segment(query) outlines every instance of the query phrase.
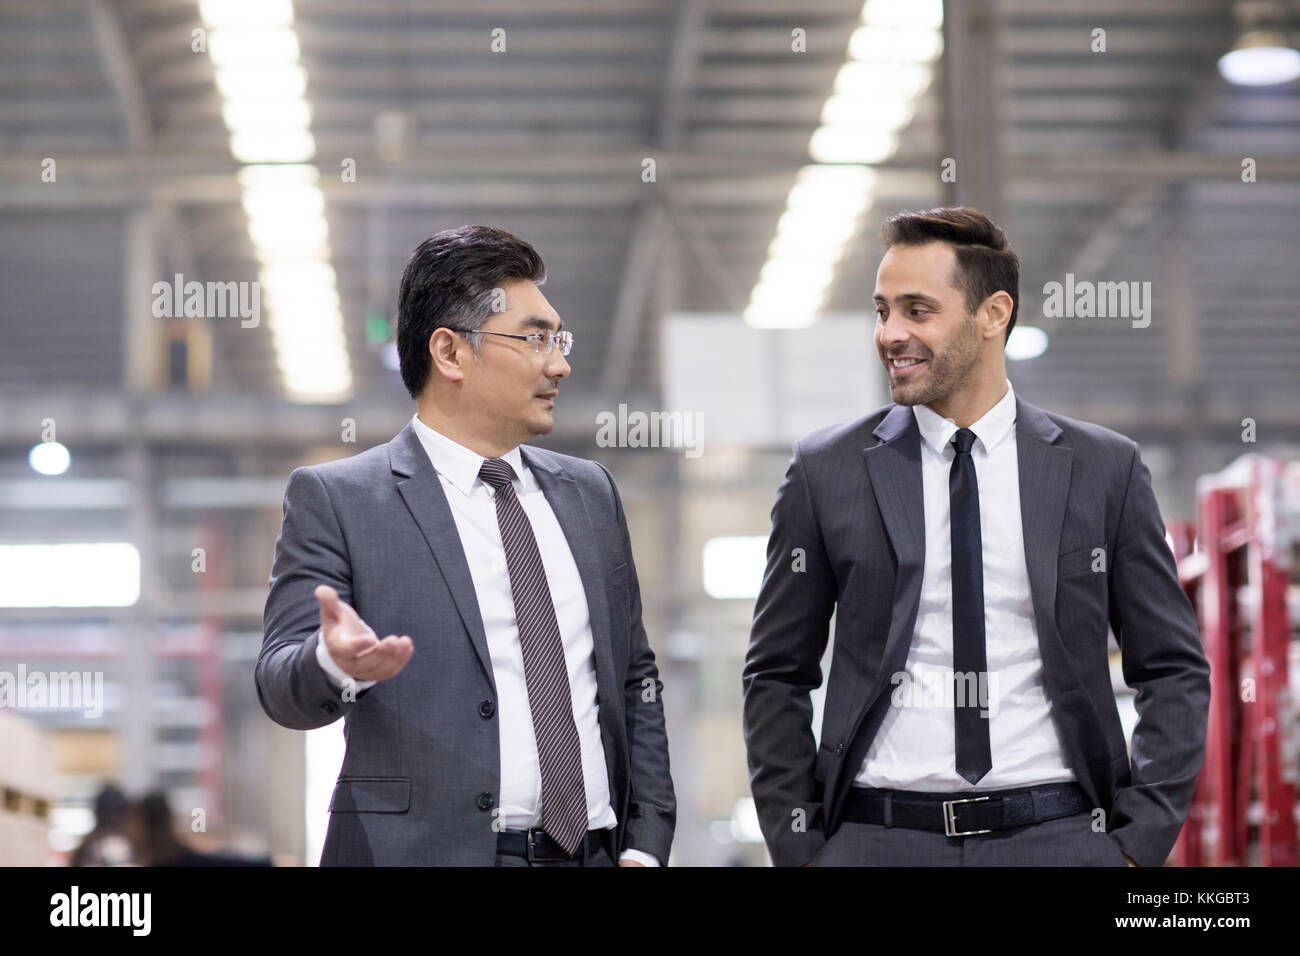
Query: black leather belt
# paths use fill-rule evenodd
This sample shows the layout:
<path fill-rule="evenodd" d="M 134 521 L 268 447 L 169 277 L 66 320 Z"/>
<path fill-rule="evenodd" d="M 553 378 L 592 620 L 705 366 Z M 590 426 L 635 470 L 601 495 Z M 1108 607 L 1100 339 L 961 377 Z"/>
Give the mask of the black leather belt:
<path fill-rule="evenodd" d="M 543 830 L 539 828 L 526 829 L 506 829 L 499 832 L 497 850 L 498 854 L 524 857 L 530 862 L 560 862 L 583 858 L 583 847 L 579 847 L 573 855 L 569 854 Z M 585 848 L 588 856 L 603 847 L 603 840 L 609 830 L 589 830 L 585 836 Z"/>
<path fill-rule="evenodd" d="M 1036 787 L 951 794 L 852 787 L 847 801 L 844 816 L 845 821 L 943 832 L 948 836 L 968 836 L 1041 822 L 1091 810 L 1091 803 L 1077 784 L 1067 783 Z"/>

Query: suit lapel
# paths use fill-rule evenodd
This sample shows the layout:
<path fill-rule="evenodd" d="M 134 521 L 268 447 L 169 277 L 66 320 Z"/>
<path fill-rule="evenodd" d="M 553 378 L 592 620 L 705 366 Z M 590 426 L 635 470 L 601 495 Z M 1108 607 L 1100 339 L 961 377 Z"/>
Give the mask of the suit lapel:
<path fill-rule="evenodd" d="M 1073 449 L 1054 444 L 1063 431 L 1042 411 L 1017 397 L 1017 452 L 1024 547 L 1043 669 L 1044 685 L 1058 729 L 1067 764 L 1075 771 L 1078 781 L 1095 805 L 1101 805 L 1098 782 L 1109 770 L 1104 752 L 1099 761 L 1089 759 L 1090 740 L 1085 739 L 1084 728 L 1100 725 L 1095 706 L 1079 678 L 1056 623 L 1058 553 L 1071 480 Z"/>
<path fill-rule="evenodd" d="M 878 679 L 892 672 L 889 663 L 902 654 L 904 659 L 911 639 L 920 597 L 925 555 L 925 524 L 919 429 L 910 406 L 895 406 L 873 432 L 881 443 L 863 450 L 871 482 L 890 541 L 897 556 L 891 622 L 877 675 Z"/>
<path fill-rule="evenodd" d="M 389 445 L 390 464 L 398 490 L 425 538 L 454 601 L 484 671 L 494 686 L 493 672 L 477 597 L 456 524 L 436 471 L 419 441 L 412 423 L 408 424 Z"/>
<path fill-rule="evenodd" d="M 1061 649 L 1055 623 L 1057 558 L 1071 477 L 1073 450 L 1053 444 L 1062 432 L 1043 412 L 1016 396 L 1017 413 L 1016 426 L 1019 489 L 1023 541 L 1032 599 L 1042 646 L 1044 634 L 1051 634 L 1054 649 Z"/>

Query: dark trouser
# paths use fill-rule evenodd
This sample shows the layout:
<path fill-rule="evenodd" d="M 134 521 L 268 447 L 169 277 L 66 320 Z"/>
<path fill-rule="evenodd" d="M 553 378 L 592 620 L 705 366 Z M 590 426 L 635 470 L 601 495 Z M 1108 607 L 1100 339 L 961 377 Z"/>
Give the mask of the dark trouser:
<path fill-rule="evenodd" d="M 950 837 L 941 832 L 873 824 L 847 822 L 841 825 L 811 864 L 821 866 L 1129 866 L 1117 841 L 1106 833 L 1093 831 L 1093 814 L 1085 812 L 1032 824 L 976 835 Z"/>

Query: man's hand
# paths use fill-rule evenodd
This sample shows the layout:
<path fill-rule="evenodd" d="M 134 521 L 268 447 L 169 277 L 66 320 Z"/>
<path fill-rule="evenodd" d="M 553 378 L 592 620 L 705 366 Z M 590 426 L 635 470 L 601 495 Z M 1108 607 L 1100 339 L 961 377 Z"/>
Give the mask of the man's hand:
<path fill-rule="evenodd" d="M 393 677 L 401 671 L 413 654 L 413 643 L 410 637 L 390 635 L 381 641 L 350 605 L 341 600 L 336 590 L 328 585 L 320 585 L 313 592 L 321 607 L 320 615 L 322 636 L 329 654 L 342 670 L 356 680 L 383 680 Z"/>
<path fill-rule="evenodd" d="M 623 867 L 644 867 L 645 864 L 629 859 L 623 859 L 618 862 L 618 866 Z"/>
<path fill-rule="evenodd" d="M 1125 859 L 1127 860 L 1129 867 L 1135 867 L 1138 865 L 1134 861 L 1125 854 Z"/>

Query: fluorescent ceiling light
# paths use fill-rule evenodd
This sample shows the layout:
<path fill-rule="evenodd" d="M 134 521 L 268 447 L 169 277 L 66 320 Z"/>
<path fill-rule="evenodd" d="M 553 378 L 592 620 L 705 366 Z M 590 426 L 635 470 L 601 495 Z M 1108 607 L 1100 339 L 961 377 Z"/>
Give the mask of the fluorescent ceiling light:
<path fill-rule="evenodd" d="M 310 105 L 299 96 L 293 96 L 280 100 L 272 100 L 264 97 L 233 100 L 227 100 L 223 106 L 223 116 L 227 126 L 232 132 L 250 129 L 291 127 L 296 128 L 309 128 L 312 117 Z"/>
<path fill-rule="evenodd" d="M 747 323 L 762 328 L 800 327 L 812 323 L 827 301 L 837 268 L 873 199 L 874 175 L 867 165 L 886 161 L 898 148 L 896 132 L 909 123 L 915 111 L 915 99 L 930 86 L 934 62 L 942 50 L 942 0 L 869 0 L 862 9 L 863 24 L 850 38 L 848 56 L 835 77 L 834 92 L 822 107 L 821 124 L 809 139 L 809 156 L 819 165 L 804 168 L 790 192 L 765 264 L 743 315 Z"/>
<path fill-rule="evenodd" d="M 319 181 L 319 171 L 315 166 L 308 164 L 279 164 L 275 165 L 246 165 L 236 174 L 240 184 L 247 189 L 254 189 L 260 187 L 270 187 L 277 190 L 299 185 L 313 185 Z"/>
<path fill-rule="evenodd" d="M 234 158 L 247 165 L 239 174 L 251 242 L 260 261 L 259 285 L 267 297 L 272 343 L 289 398 L 301 401 L 345 399 L 353 383 L 334 273 L 330 264 L 329 227 L 324 215 L 324 196 L 316 185 L 320 172 L 308 164 L 317 150 L 311 131 L 312 109 L 306 98 L 306 74 L 299 63 L 300 47 L 289 0 L 203 0 L 199 10 L 211 33 L 208 43 Z"/>
<path fill-rule="evenodd" d="M 840 94 L 834 94 L 826 101 L 821 116 L 822 125 L 831 126 L 862 127 L 895 131 L 905 126 L 911 119 L 914 112 L 913 102 L 907 100 Z"/>
<path fill-rule="evenodd" d="M 250 163 L 277 162 L 299 163 L 309 160 L 315 155 L 315 140 L 307 129 L 262 129 L 234 132 L 231 136 L 231 150 L 237 161 Z"/>
<path fill-rule="evenodd" d="M 306 75 L 301 66 L 295 63 L 276 63 L 272 64 L 242 64 L 218 69 L 215 78 L 218 89 L 225 100 L 238 100 L 262 96 L 269 100 L 278 101 L 304 96 L 306 91 Z"/>
<path fill-rule="evenodd" d="M 299 60 L 299 46 L 296 32 L 290 28 L 257 28 L 253 29 L 214 29 L 208 39 L 209 54 L 214 64 L 219 68 L 249 65 L 258 66 L 266 64 L 295 63 Z"/>
<path fill-rule="evenodd" d="M 251 218 L 249 227 L 251 240 L 258 246 L 285 246 L 315 248 L 320 247 L 328 237 L 328 224 L 322 215 L 289 218 Z"/>
<path fill-rule="evenodd" d="M 932 71 L 930 67 L 913 63 L 891 63 L 847 61 L 839 68 L 834 84 L 835 93 L 866 97 L 878 97 L 902 99 L 911 99 L 921 94 L 929 84 Z"/>
<path fill-rule="evenodd" d="M 942 50 L 942 35 L 931 27 L 889 27 L 867 24 L 857 28 L 850 38 L 849 54 L 852 59 L 867 61 L 929 63 L 938 58 Z"/>
<path fill-rule="evenodd" d="M 324 196 L 318 187 L 301 185 L 261 186 L 244 189 L 242 200 L 243 207 L 250 219 L 321 217 L 324 211 Z"/>
<path fill-rule="evenodd" d="M 937 30 L 942 27 L 943 17 L 943 0 L 868 0 L 863 9 L 862 18 L 867 23 L 896 27 L 926 27 Z"/>
<path fill-rule="evenodd" d="M 885 130 L 855 129 L 824 126 L 815 131 L 809 142 L 809 155 L 815 162 L 834 163 L 878 163 L 889 157 L 896 150 L 897 140 L 893 134 Z"/>
<path fill-rule="evenodd" d="M 202 20 L 211 28 L 281 27 L 291 25 L 293 21 L 293 10 L 289 0 L 199 0 L 199 9 Z"/>
<path fill-rule="evenodd" d="M 140 556 L 135 546 L 127 543 L 0 544 L 0 607 L 122 607 L 134 605 L 140 594 Z"/>
<path fill-rule="evenodd" d="M 705 543 L 703 550 L 703 586 L 709 596 L 720 599 L 743 599 L 757 596 L 766 565 L 766 536 L 714 537 Z"/>

